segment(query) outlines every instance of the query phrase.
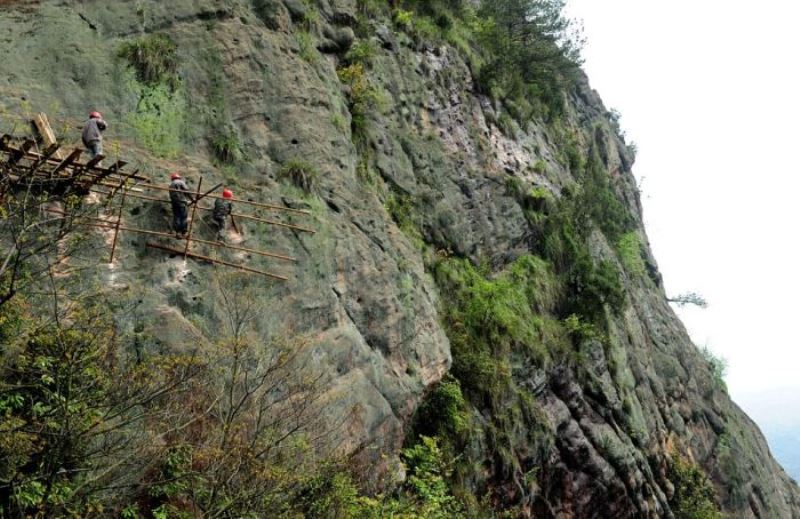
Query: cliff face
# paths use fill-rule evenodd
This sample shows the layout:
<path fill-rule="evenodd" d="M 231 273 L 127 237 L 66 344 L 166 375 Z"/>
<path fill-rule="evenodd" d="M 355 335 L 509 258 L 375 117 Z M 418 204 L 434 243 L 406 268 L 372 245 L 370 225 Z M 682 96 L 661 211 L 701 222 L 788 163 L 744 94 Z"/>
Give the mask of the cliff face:
<path fill-rule="evenodd" d="M 269 335 L 302 334 L 312 339 L 311 364 L 325 374 L 326 417 L 332 422 L 351 416 L 340 430 L 343 451 L 369 446 L 365 458 L 391 472 L 397 454 L 411 430 L 443 434 L 413 420 L 425 397 L 451 369 L 466 398 L 460 411 L 470 426 L 451 441 L 464 452 L 454 476 L 468 492 L 489 495 L 492 505 L 544 517 L 612 517 L 669 516 L 675 511 L 675 458 L 697 465 L 712 480 L 721 509 L 737 517 L 800 517 L 800 490 L 771 457 L 760 431 L 731 400 L 669 306 L 642 227 L 640 197 L 631 170 L 633 158 L 596 93 L 581 78 L 567 94 L 566 108 L 557 123 L 537 119 L 521 128 L 492 98 L 477 93 L 465 56 L 447 44 L 416 41 L 383 19 L 365 21 L 354 0 L 216 2 L 211 0 L 51 2 L 3 2 L 0 25 L 2 131 L 11 132 L 16 116 L 32 110 L 78 121 L 88 109 L 101 109 L 111 126 L 106 147 L 157 179 L 174 168 L 208 184 L 225 181 L 243 198 L 278 202 L 312 211 L 311 225 L 319 232 L 310 235 L 245 224 L 245 246 L 283 251 L 300 260 L 292 267 L 250 258 L 251 264 L 290 276 L 284 285 L 253 278 L 251 289 L 268 306 L 257 319 Z M 86 274 L 141 301 L 138 318 L 148 351 L 177 351 L 216 340 L 206 325 L 219 309 L 207 296 L 217 276 L 208 265 L 181 262 L 144 249 L 142 238 L 125 236 L 114 268 Z M 122 44 L 156 33 L 167 33 L 176 46 L 179 82 L 170 89 L 145 84 L 118 54 Z M 585 237 L 586 257 L 566 254 L 560 266 L 550 237 L 560 231 L 563 249 L 570 236 L 554 224 L 587 193 L 597 193 Z M 356 121 L 358 80 L 342 57 L 356 40 L 374 42 L 365 78 L 375 95 L 365 121 Z M 522 308 L 508 304 L 509 320 L 494 319 L 488 309 L 478 323 L 466 323 L 481 282 L 504 287 L 486 295 L 486 304 L 499 301 L 525 283 L 533 287 Z M 502 381 L 488 388 L 469 378 L 474 345 L 484 340 L 496 367 Z M 124 215 L 128 225 L 161 230 L 168 224 L 164 207 L 137 200 Z M 304 194 L 279 174 L 286 163 L 300 160 L 316 171 L 315 193 Z M 618 304 L 587 294 L 610 271 L 623 288 Z M 601 221 L 611 206 L 624 210 L 621 230 Z M 601 301 L 591 321 L 572 318 L 588 301 Z M 220 165 L 218 142 L 225 136 L 232 163 Z M 577 257 L 589 263 L 589 279 L 569 265 Z M 127 316 L 117 317 L 122 331 L 135 327 Z M 56 130 L 74 140 L 74 131 L 55 123 Z M 521 337 L 509 322 L 533 329 Z"/>

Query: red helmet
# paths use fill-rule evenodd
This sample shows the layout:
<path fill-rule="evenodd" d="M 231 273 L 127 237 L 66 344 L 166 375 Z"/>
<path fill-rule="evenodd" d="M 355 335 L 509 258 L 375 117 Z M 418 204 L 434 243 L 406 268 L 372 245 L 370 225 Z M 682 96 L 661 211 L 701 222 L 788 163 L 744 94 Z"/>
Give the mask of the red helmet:
<path fill-rule="evenodd" d="M 171 172 L 170 179 L 173 180 L 174 180 L 182 178 L 180 174 L 177 172 L 173 172 L 172 174 Z"/>
<path fill-rule="evenodd" d="M 92 119 L 102 119 L 102 115 L 100 112 L 96 111 L 92 111 L 89 115 L 89 118 Z"/>
<path fill-rule="evenodd" d="M 228 189 L 224 189 L 222 194 L 223 198 L 228 199 L 232 199 L 233 197 L 233 193 L 232 191 Z"/>

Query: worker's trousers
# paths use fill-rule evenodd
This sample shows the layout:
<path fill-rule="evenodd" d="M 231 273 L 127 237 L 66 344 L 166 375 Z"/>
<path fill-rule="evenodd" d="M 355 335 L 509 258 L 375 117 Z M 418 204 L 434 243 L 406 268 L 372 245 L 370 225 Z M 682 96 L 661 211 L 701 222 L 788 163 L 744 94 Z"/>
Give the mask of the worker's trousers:
<path fill-rule="evenodd" d="M 172 203 L 173 217 L 173 228 L 175 232 L 180 233 L 186 233 L 188 229 L 188 208 L 186 204 L 176 204 Z"/>

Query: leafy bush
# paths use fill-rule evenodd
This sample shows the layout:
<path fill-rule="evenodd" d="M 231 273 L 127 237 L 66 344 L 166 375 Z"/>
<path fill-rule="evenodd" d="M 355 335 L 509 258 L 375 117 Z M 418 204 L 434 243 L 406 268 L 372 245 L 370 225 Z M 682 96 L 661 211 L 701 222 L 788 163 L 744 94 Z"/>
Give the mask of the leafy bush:
<path fill-rule="evenodd" d="M 230 125 L 223 125 L 215 128 L 211 136 L 211 146 L 214 157 L 222 164 L 232 164 L 244 157 L 237 131 Z"/>
<path fill-rule="evenodd" d="M 377 49 L 374 43 L 370 40 L 366 40 L 355 43 L 347 53 L 345 56 L 345 62 L 349 65 L 360 64 L 366 67 L 370 66 L 377 53 Z"/>
<path fill-rule="evenodd" d="M 633 276 L 644 276 L 646 269 L 642 254 L 642 244 L 637 233 L 634 231 L 623 234 L 617 243 L 617 251 L 621 261 L 627 272 Z"/>
<path fill-rule="evenodd" d="M 178 84 L 178 78 L 177 74 L 179 63 L 177 52 L 177 46 L 168 34 L 156 33 L 121 45 L 118 52 L 119 57 L 126 59 L 135 70 L 139 81 L 149 86 L 166 85 L 174 90 Z"/>
<path fill-rule="evenodd" d="M 451 471 L 445 462 L 442 451 L 434 438 L 422 436 L 420 442 L 409 448 L 403 450 L 402 455 L 408 467 L 408 479 L 406 485 L 410 490 L 417 505 L 421 517 L 430 518 L 458 518 L 464 516 L 463 511 L 457 500 L 451 495 L 446 479 Z"/>
<path fill-rule="evenodd" d="M 464 398 L 459 381 L 450 375 L 446 375 L 439 383 L 427 396 L 418 410 L 415 419 L 416 424 L 415 431 L 423 436 L 440 436 L 449 438 L 454 441 L 465 433 L 469 425 L 469 416 L 467 412 L 467 404 Z"/>
<path fill-rule="evenodd" d="M 290 160 L 283 164 L 278 173 L 278 179 L 287 179 L 298 188 L 302 189 L 305 193 L 310 194 L 314 193 L 319 179 L 319 172 L 314 166 L 304 160 L 295 158 Z"/>
<path fill-rule="evenodd" d="M 340 80 L 348 89 L 349 108 L 351 115 L 351 128 L 354 141 L 360 152 L 365 151 L 367 138 L 367 124 L 369 113 L 379 108 L 380 98 L 377 90 L 371 86 L 366 74 L 363 62 L 340 68 L 337 72 Z"/>
<path fill-rule="evenodd" d="M 668 477 L 675 487 L 675 492 L 670 502 L 670 506 L 676 519 L 723 519 L 716 501 L 716 496 L 712 485 L 708 478 L 697 465 L 684 461 L 676 454 L 672 459 L 669 468 Z"/>
<path fill-rule="evenodd" d="M 707 347 L 702 347 L 700 352 L 710 371 L 711 371 L 712 379 L 718 388 L 727 393 L 727 385 L 725 380 L 728 364 L 726 359 L 717 356 Z"/>

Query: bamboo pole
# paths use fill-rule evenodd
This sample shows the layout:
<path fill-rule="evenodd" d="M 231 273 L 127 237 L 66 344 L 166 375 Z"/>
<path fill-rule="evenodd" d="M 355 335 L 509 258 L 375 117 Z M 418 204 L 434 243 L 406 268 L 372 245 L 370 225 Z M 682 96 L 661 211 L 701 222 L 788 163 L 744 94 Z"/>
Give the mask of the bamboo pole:
<path fill-rule="evenodd" d="M 191 244 L 192 236 L 193 225 L 196 213 L 197 205 L 195 202 L 192 206 L 192 211 L 191 218 L 189 221 L 186 244 L 184 252 L 184 259 L 186 259 Z M 197 190 L 197 194 L 194 201 L 199 200 L 202 191 L 200 191 L 203 180 L 202 175 L 199 180 Z"/>
<path fill-rule="evenodd" d="M 307 233 L 315 234 L 316 231 L 308 228 L 276 221 L 268 220 L 244 214 L 232 213 L 232 215 L 238 218 L 242 218 L 260 222 L 265 224 L 277 226 L 291 229 Z"/>
<path fill-rule="evenodd" d="M 118 239 L 118 236 L 122 219 L 123 213 L 123 209 L 125 202 L 127 192 L 127 188 L 123 188 L 123 191 L 116 224 L 114 232 L 114 236 L 111 249 L 110 255 L 109 264 L 113 264 L 114 255 Z"/>
<path fill-rule="evenodd" d="M 186 256 L 193 258 L 227 266 L 245 271 L 262 275 L 266 277 L 283 281 L 288 281 L 288 278 L 254 269 L 241 265 L 219 260 L 193 253 L 186 253 Z M 180 250 L 158 244 L 147 242 L 145 246 L 165 251 L 178 255 L 183 254 Z"/>
<path fill-rule="evenodd" d="M 191 238 L 191 241 L 216 247 L 226 248 L 255 254 L 267 257 L 279 259 L 292 262 L 297 262 L 298 260 L 292 257 L 257 250 L 228 244 L 223 242 L 216 242 L 195 238 Z"/>

